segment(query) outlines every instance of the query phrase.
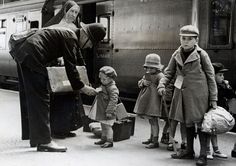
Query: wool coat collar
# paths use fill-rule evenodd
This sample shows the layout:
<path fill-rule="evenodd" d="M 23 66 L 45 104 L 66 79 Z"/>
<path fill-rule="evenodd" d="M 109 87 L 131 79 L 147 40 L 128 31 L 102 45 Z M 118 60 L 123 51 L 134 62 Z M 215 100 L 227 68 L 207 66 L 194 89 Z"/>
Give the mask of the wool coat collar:
<path fill-rule="evenodd" d="M 181 66 L 183 66 L 187 63 L 194 61 L 200 58 L 199 52 L 201 52 L 201 48 L 197 45 L 195 45 L 195 49 L 188 57 L 184 63 L 183 62 L 181 55 L 181 45 L 178 49 L 175 57 L 176 62 Z"/>

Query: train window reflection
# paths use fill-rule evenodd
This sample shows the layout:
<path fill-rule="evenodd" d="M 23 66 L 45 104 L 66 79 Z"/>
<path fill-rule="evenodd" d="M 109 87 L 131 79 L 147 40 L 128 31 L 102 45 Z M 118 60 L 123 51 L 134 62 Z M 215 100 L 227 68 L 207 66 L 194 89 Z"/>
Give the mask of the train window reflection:
<path fill-rule="evenodd" d="M 103 40 L 102 42 L 105 43 L 109 43 L 110 39 L 110 16 L 108 15 L 101 15 L 103 16 L 99 16 L 97 19 L 97 22 L 102 23 L 100 24 L 104 24 L 103 25 L 106 29 L 106 35 Z"/>
<path fill-rule="evenodd" d="M 209 30 L 209 46 L 212 48 L 231 48 L 232 46 L 232 24 L 233 16 L 234 0 L 210 0 L 210 6 L 209 4 L 210 10 L 210 18 L 209 23 L 210 21 Z"/>

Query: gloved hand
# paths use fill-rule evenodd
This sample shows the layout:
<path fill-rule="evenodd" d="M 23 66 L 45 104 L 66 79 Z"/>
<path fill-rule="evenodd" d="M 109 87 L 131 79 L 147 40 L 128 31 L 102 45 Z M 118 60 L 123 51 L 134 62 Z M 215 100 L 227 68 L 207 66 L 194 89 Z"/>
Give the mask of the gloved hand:
<path fill-rule="evenodd" d="M 158 89 L 158 93 L 161 97 L 162 96 L 166 94 L 166 91 L 164 87 Z"/>
<path fill-rule="evenodd" d="M 151 81 L 143 80 L 143 85 L 146 86 L 150 86 L 151 85 Z"/>
<path fill-rule="evenodd" d="M 87 95 L 92 96 L 97 94 L 96 90 L 92 87 L 85 85 L 81 90 L 81 92 Z"/>
<path fill-rule="evenodd" d="M 218 108 L 217 107 L 217 102 L 215 101 L 210 101 L 210 106 L 214 109 Z"/>
<path fill-rule="evenodd" d="M 108 119 L 110 119 L 114 116 L 110 113 L 106 113 L 106 118 Z"/>

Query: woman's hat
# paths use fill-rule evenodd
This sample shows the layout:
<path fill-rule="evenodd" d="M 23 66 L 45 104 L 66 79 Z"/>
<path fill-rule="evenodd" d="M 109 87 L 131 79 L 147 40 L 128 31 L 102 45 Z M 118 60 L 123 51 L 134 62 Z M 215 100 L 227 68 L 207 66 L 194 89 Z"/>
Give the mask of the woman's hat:
<path fill-rule="evenodd" d="M 162 70 L 163 66 L 164 67 L 161 63 L 161 61 L 160 56 L 154 53 L 150 53 L 152 54 L 148 54 L 145 59 L 145 64 L 142 66 L 147 67 L 151 67 L 156 68 Z"/>
<path fill-rule="evenodd" d="M 109 77 L 113 78 L 117 77 L 117 73 L 116 73 L 115 69 L 110 66 L 102 66 L 104 67 L 100 68 L 99 72 L 101 72 L 108 76 Z"/>
<path fill-rule="evenodd" d="M 82 22 L 80 24 L 82 28 L 88 36 L 91 41 L 92 41 L 92 43 L 96 45 L 99 41 L 103 40 L 106 34 L 106 32 L 105 28 L 101 23 L 97 23 L 85 24 Z"/>
<path fill-rule="evenodd" d="M 228 69 L 226 69 L 222 63 L 212 63 L 212 64 L 214 68 L 215 74 L 219 73 L 223 73 L 228 71 Z"/>
<path fill-rule="evenodd" d="M 183 26 L 180 30 L 180 32 L 179 35 L 182 36 L 198 36 L 199 35 L 199 31 L 197 27 L 192 25 L 187 25 Z"/>

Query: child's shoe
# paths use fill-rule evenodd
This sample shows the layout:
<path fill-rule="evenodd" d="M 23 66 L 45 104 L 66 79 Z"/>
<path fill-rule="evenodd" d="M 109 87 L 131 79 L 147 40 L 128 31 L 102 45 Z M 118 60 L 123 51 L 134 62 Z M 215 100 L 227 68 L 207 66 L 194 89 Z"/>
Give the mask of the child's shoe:
<path fill-rule="evenodd" d="M 213 153 L 213 157 L 223 158 L 227 158 L 227 155 L 226 155 L 222 153 L 218 150 L 214 152 Z"/>
<path fill-rule="evenodd" d="M 153 140 L 151 144 L 150 142 L 150 144 L 146 146 L 146 148 L 151 149 L 158 148 L 159 146 L 158 137 L 153 137 Z"/>
<path fill-rule="evenodd" d="M 148 144 L 152 143 L 152 140 L 150 139 L 147 140 L 142 142 L 142 144 L 148 145 Z"/>
<path fill-rule="evenodd" d="M 161 140 L 161 143 L 166 144 L 170 143 L 169 142 L 169 133 L 163 133 Z"/>
<path fill-rule="evenodd" d="M 100 146 L 102 147 L 100 148 L 108 148 L 113 147 L 113 142 L 106 142 Z"/>
<path fill-rule="evenodd" d="M 96 142 L 93 143 L 96 145 L 102 145 L 107 141 L 102 139 Z"/>
<path fill-rule="evenodd" d="M 207 159 L 209 160 L 213 160 L 213 157 L 210 151 L 207 151 Z"/>

